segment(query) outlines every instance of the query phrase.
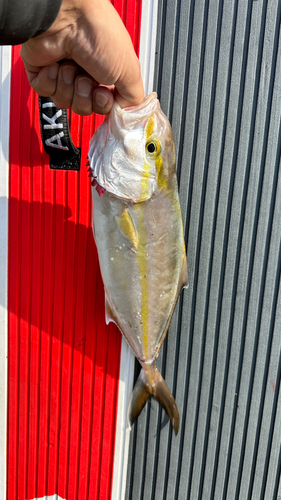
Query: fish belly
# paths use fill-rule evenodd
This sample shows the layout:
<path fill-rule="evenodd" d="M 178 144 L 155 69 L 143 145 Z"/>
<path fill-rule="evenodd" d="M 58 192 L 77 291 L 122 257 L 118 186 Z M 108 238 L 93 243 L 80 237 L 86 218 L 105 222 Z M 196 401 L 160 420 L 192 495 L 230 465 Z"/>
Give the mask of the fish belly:
<path fill-rule="evenodd" d="M 101 271 L 105 289 L 107 313 L 118 326 L 132 348 L 136 356 L 143 365 L 151 362 L 155 359 L 166 334 L 180 290 L 187 285 L 187 266 L 181 215 L 178 197 L 178 193 L 162 192 L 142 203 L 125 202 L 106 191 L 101 197 L 93 188 L 93 222 L 94 234 L 98 252 Z"/>

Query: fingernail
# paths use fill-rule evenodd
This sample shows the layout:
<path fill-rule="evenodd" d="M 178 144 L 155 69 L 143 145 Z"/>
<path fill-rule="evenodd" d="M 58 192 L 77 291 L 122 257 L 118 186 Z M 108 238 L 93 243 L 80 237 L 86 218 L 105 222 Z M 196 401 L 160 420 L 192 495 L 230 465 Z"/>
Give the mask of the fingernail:
<path fill-rule="evenodd" d="M 48 71 L 49 78 L 54 80 L 55 79 L 57 78 L 59 66 L 59 65 L 55 63 L 51 65 L 50 64 Z"/>
<path fill-rule="evenodd" d="M 85 77 L 84 78 L 80 78 L 77 83 L 77 92 L 79 96 L 84 97 L 89 97 L 92 91 L 92 83 L 90 79 Z"/>
<path fill-rule="evenodd" d="M 68 65 L 70 66 L 63 66 L 62 71 L 62 78 L 64 83 L 68 85 L 72 85 L 74 81 L 76 70 L 74 66 Z"/>
<path fill-rule="evenodd" d="M 96 94 L 95 98 L 97 106 L 101 108 L 104 108 L 107 104 L 109 100 L 109 98 L 104 94 L 100 92 L 96 92 Z"/>

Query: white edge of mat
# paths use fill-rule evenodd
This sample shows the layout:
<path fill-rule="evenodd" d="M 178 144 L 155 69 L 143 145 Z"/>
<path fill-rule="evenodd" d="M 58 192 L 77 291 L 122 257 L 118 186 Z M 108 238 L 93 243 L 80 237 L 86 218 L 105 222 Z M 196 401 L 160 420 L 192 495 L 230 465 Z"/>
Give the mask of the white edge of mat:
<path fill-rule="evenodd" d="M 0 497 L 6 499 L 6 457 L 7 435 L 7 340 L 8 316 L 7 312 L 8 276 L 8 205 L 9 183 L 9 134 L 10 112 L 10 85 L 11 63 L 11 46 L 1 46 L 0 49 L 0 336 L 1 340 L 0 345 L 0 451 Z"/>
<path fill-rule="evenodd" d="M 37 497 L 34 499 L 32 500 L 65 500 L 57 494 L 54 494 L 49 496 L 49 495 L 42 497 Z"/>
<path fill-rule="evenodd" d="M 122 339 L 119 382 L 117 418 L 113 472 L 112 500 L 124 500 L 125 496 L 129 446 L 130 434 L 130 430 L 127 419 L 127 410 L 130 396 L 133 388 L 134 366 L 134 356 L 125 339 Z M 143 0 L 142 5 L 141 31 L 140 40 L 140 60 L 142 76 L 146 95 L 150 94 L 153 90 L 155 56 L 157 24 L 158 0 Z"/>

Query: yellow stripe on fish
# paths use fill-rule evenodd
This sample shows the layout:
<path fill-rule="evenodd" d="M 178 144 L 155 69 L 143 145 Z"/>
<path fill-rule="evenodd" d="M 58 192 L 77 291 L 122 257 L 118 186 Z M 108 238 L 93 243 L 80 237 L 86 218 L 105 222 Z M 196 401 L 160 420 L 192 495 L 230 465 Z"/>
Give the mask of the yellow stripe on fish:
<path fill-rule="evenodd" d="M 149 195 L 149 179 L 151 176 L 150 167 L 149 163 L 145 162 L 144 162 L 142 174 L 141 183 L 141 195 L 139 201 L 140 202 L 145 201 Z"/>
<path fill-rule="evenodd" d="M 140 275 L 140 283 L 142 304 L 141 307 L 141 317 L 143 336 L 143 349 L 145 358 L 148 357 L 149 350 L 148 339 L 149 335 L 148 314 L 148 292 L 149 294 L 147 277 L 148 269 L 147 252 L 146 248 L 147 242 L 147 235 L 143 213 L 142 206 L 141 204 L 137 206 L 138 216 L 138 233 L 140 237 L 140 244 L 138 248 L 137 258 Z M 141 184 L 141 194 L 140 201 L 146 199 L 149 189 L 149 177 L 151 176 L 150 165 L 146 160 L 144 160 Z M 155 125 L 154 114 L 152 114 L 149 119 L 146 128 L 146 143 L 153 134 Z"/>
<path fill-rule="evenodd" d="M 149 346 L 148 342 L 149 334 L 148 315 L 149 311 L 148 302 L 148 295 L 149 291 L 148 286 L 148 278 L 147 280 L 148 271 L 147 248 L 146 249 L 147 242 L 147 238 L 145 225 L 143 216 L 143 212 L 142 207 L 139 207 L 139 229 L 141 237 L 141 243 L 138 248 L 137 257 L 138 264 L 140 275 L 140 283 L 142 303 L 141 306 L 141 317 L 143 337 L 143 344 L 144 356 L 147 360 L 149 352 Z"/>
<path fill-rule="evenodd" d="M 167 177 L 163 175 L 163 161 L 160 153 L 159 156 L 155 159 L 155 164 L 157 175 L 157 181 L 158 187 L 159 189 L 163 189 L 167 188 L 168 181 Z"/>
<path fill-rule="evenodd" d="M 154 113 L 149 117 L 146 127 L 146 141 L 153 135 L 155 126 L 155 122 Z"/>
<path fill-rule="evenodd" d="M 163 189 L 167 187 L 167 177 L 163 175 L 163 162 L 161 154 L 161 145 L 157 138 L 154 137 L 155 125 L 155 118 L 153 113 L 148 121 L 146 128 L 146 150 L 150 157 L 155 160 L 155 167 L 157 175 L 157 184 L 159 189 Z M 144 168 L 143 172 L 146 169 Z M 150 150 L 151 147 L 151 152 Z"/>
<path fill-rule="evenodd" d="M 148 315 L 149 309 L 149 292 L 147 276 L 148 274 L 148 268 L 147 251 L 146 247 L 147 243 L 147 235 L 141 202 L 137 207 L 138 217 L 138 225 L 137 230 L 139 237 L 139 243 L 137 257 L 140 276 L 141 300 L 142 298 L 141 313 L 141 317 L 143 336 L 143 346 L 145 359 L 149 357 L 149 319 Z M 163 175 L 163 161 L 160 153 L 161 151 L 161 147 L 159 141 L 153 137 L 155 126 L 155 121 L 154 114 L 152 114 L 147 123 L 145 132 L 146 134 L 146 146 L 148 145 L 151 138 L 153 138 L 152 142 L 155 146 L 155 151 L 149 154 L 151 158 L 155 158 L 155 166 L 157 174 L 157 180 L 158 188 L 161 189 L 167 187 L 167 180 Z M 150 165 L 145 159 L 144 161 L 141 182 L 141 191 L 140 202 L 146 199 L 149 192 L 149 177 L 151 176 Z"/>

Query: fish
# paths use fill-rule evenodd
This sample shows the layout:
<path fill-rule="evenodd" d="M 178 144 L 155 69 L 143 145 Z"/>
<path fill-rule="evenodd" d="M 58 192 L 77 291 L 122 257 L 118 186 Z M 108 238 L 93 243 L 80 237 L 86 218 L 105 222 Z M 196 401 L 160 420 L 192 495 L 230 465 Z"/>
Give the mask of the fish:
<path fill-rule="evenodd" d="M 175 148 L 171 126 L 168 119 L 161 109 L 157 94 L 153 92 L 138 106 L 122 108 L 115 102 L 110 112 L 91 139 L 88 157 L 92 181 L 93 219 L 93 230 L 105 292 L 105 305 L 106 323 L 114 322 L 128 342 L 141 366 L 141 370 L 130 398 L 128 412 L 130 429 L 150 397 L 155 397 L 165 410 L 177 435 L 180 419 L 175 400 L 156 366 L 156 359 L 169 327 L 178 298 L 182 289 L 188 286 L 188 270 L 182 218 L 177 184 Z"/>

